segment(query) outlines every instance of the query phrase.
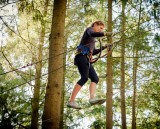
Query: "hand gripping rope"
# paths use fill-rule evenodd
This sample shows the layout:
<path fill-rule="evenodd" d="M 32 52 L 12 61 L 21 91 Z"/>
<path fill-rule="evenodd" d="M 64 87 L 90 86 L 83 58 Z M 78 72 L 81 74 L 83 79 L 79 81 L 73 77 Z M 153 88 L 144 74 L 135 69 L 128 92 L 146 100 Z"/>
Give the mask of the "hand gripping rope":
<path fill-rule="evenodd" d="M 102 48 L 102 43 L 101 39 L 98 40 L 99 42 L 100 49 L 99 47 L 100 51 L 98 57 L 96 57 L 92 59 L 92 54 L 90 57 L 90 62 L 92 63 L 96 63 L 94 62 L 99 61 L 97 60 L 107 55 L 108 53 L 108 52 L 112 51 L 113 46 L 114 44 L 120 42 L 118 41 L 114 41 L 116 42 L 106 44 L 103 48 L 105 48 L 103 49 Z M 100 54 L 102 54 L 102 50 L 104 50 L 105 49 L 107 49 L 107 53 L 103 55 Z"/>

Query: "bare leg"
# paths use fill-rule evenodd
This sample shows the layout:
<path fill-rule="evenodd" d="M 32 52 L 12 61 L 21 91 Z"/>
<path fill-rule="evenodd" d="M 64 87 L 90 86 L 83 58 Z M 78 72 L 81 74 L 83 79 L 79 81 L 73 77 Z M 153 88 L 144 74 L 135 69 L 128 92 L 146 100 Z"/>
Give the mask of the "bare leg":
<path fill-rule="evenodd" d="M 73 90 L 69 101 L 72 102 L 74 101 L 78 93 L 82 87 L 78 84 L 76 84 Z"/>
<path fill-rule="evenodd" d="M 91 99 L 95 97 L 96 87 L 96 83 L 95 82 L 91 82 L 90 85 L 89 89 L 90 95 L 90 99 Z"/>
<path fill-rule="evenodd" d="M 89 89 L 90 93 L 90 97 L 89 101 L 91 105 L 99 104 L 103 104 L 105 101 L 105 99 L 97 98 L 95 98 L 96 86 L 97 84 L 95 82 L 91 82 Z"/>

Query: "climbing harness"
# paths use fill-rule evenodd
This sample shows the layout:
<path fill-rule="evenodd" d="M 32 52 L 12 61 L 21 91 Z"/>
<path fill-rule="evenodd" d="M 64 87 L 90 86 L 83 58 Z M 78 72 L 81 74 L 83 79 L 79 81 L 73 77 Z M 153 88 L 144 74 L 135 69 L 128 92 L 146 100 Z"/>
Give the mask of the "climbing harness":
<path fill-rule="evenodd" d="M 100 45 L 100 49 L 99 47 L 100 51 L 98 57 L 92 59 L 92 63 L 94 63 L 99 59 L 106 56 L 106 54 L 107 56 L 109 52 L 112 51 L 113 45 L 118 42 L 119 42 L 119 41 L 111 43 L 107 43 L 106 45 L 102 47 L 102 41 L 100 40 L 102 40 L 100 37 L 99 40 L 98 40 Z M 103 55 L 102 54 L 102 50 L 105 50 L 103 49 L 107 49 L 107 53 Z M 105 38 L 103 38 L 103 41 L 104 41 Z"/>
<path fill-rule="evenodd" d="M 76 55 L 80 54 L 81 52 L 84 56 L 85 54 L 89 60 L 90 63 L 96 63 L 94 62 L 99 61 L 97 60 L 103 57 L 107 56 L 107 55 L 111 50 L 112 52 L 113 46 L 114 44 L 120 41 L 112 42 L 114 43 L 109 43 L 102 47 L 102 43 L 101 38 L 98 39 L 99 43 L 99 47 L 100 45 L 99 50 L 99 55 L 97 57 L 93 58 L 93 53 L 91 52 L 90 51 L 88 47 L 84 45 L 80 45 L 77 47 L 78 51 L 77 50 Z M 100 54 L 102 54 L 102 50 L 105 50 L 103 49 L 107 49 L 107 53 L 103 55 Z M 105 41 L 105 38 L 103 38 L 103 41 Z"/>
<path fill-rule="evenodd" d="M 88 59 L 90 63 L 94 63 L 98 60 L 101 55 L 102 48 L 102 44 L 100 40 L 101 39 L 98 40 L 100 44 L 100 48 L 99 49 L 100 51 L 98 57 L 93 59 L 93 57 L 92 59 L 93 54 L 87 46 L 83 45 L 80 45 L 76 48 L 78 49 L 76 53 L 76 55 L 80 54 L 81 52 L 84 56 L 85 54 Z"/>
<path fill-rule="evenodd" d="M 82 53 L 84 55 L 88 54 L 90 51 L 88 47 L 84 45 L 79 45 L 78 47 L 77 45 L 78 53 Z"/>

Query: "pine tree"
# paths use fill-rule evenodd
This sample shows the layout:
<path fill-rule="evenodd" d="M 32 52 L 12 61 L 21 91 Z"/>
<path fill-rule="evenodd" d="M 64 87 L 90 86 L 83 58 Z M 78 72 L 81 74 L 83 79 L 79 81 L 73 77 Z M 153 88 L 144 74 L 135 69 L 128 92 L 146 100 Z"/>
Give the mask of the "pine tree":
<path fill-rule="evenodd" d="M 65 0 L 54 0 L 54 7 L 52 21 L 52 25 L 50 38 L 49 51 L 49 66 L 48 83 L 46 89 L 45 102 L 43 115 L 42 120 L 42 128 L 45 129 L 58 129 L 60 128 L 61 116 L 61 110 L 63 85 L 64 71 L 63 62 L 64 46 L 64 29 L 65 21 L 66 5 L 67 1 Z"/>

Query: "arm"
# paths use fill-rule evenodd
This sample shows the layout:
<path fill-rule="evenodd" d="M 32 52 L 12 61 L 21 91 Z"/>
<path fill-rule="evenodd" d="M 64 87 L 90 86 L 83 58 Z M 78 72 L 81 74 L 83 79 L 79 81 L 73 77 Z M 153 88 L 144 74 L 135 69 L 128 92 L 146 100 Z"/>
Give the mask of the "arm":
<path fill-rule="evenodd" d="M 94 55 L 98 54 L 101 50 L 99 49 L 94 49 L 92 55 Z M 102 50 L 103 50 L 107 48 L 107 46 L 102 46 Z"/>
<path fill-rule="evenodd" d="M 87 31 L 88 35 L 93 36 L 91 37 L 96 37 L 109 36 L 115 36 L 116 34 L 117 33 L 109 32 L 94 32 L 92 28 L 88 28 Z"/>
<path fill-rule="evenodd" d="M 87 31 L 88 35 L 92 36 L 93 37 L 100 37 L 105 36 L 104 32 L 94 32 L 92 28 L 88 28 Z"/>

